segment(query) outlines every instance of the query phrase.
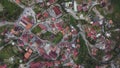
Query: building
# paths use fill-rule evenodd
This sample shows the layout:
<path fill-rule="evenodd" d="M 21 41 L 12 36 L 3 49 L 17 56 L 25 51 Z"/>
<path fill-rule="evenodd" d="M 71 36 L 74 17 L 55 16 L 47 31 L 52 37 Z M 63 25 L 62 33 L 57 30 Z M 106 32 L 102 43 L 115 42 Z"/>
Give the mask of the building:
<path fill-rule="evenodd" d="M 77 8 L 78 11 L 81 11 L 82 10 L 82 6 L 80 5 L 78 5 Z"/>
<path fill-rule="evenodd" d="M 56 2 L 56 0 L 48 0 L 50 4 L 52 4 Z"/>
<path fill-rule="evenodd" d="M 29 18 L 27 17 L 21 17 L 23 18 L 19 21 L 19 25 L 20 24 L 28 30 L 31 28 L 32 28 L 33 24 Z"/>
<path fill-rule="evenodd" d="M 0 68 L 7 68 L 7 65 L 5 64 L 1 66 L 0 64 Z"/>
<path fill-rule="evenodd" d="M 57 53 L 54 51 L 50 51 L 49 56 L 54 59 L 58 58 L 57 57 Z"/>
<path fill-rule="evenodd" d="M 33 51 L 29 48 L 25 49 L 28 51 L 24 54 L 25 59 L 29 59 L 32 54 Z"/>
<path fill-rule="evenodd" d="M 55 23 L 56 27 L 59 31 L 62 31 L 63 30 L 62 25 L 61 23 Z"/>
<path fill-rule="evenodd" d="M 51 16 L 55 18 L 60 18 L 58 17 L 62 16 L 62 14 L 61 7 L 58 5 L 51 5 L 49 9 L 48 10 L 48 11 L 50 15 Z"/>
<path fill-rule="evenodd" d="M 50 17 L 49 16 L 49 13 L 46 11 L 43 12 L 43 17 L 46 18 Z"/>
<path fill-rule="evenodd" d="M 43 30 L 47 30 L 47 27 L 43 24 L 39 24 L 39 27 Z"/>
<path fill-rule="evenodd" d="M 22 40 L 18 39 L 17 44 L 18 42 L 18 46 L 24 46 L 24 42 Z"/>
<path fill-rule="evenodd" d="M 44 64 L 40 62 L 31 62 L 30 64 L 30 68 L 39 68 L 44 66 Z"/>
<path fill-rule="evenodd" d="M 77 4 L 76 0 L 74 0 L 74 11 L 77 12 L 78 11 L 77 8 Z"/>
<path fill-rule="evenodd" d="M 18 5 L 20 2 L 20 0 L 15 0 Z"/>

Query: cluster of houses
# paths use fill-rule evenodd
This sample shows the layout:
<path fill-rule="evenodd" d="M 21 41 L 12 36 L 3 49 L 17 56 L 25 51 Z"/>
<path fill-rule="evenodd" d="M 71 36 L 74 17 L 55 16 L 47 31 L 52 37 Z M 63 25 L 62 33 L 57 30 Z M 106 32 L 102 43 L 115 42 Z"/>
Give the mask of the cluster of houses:
<path fill-rule="evenodd" d="M 71 35 L 73 38 L 77 36 L 78 32 L 72 25 L 65 27 L 63 27 L 65 23 L 61 18 L 63 14 L 62 7 L 58 4 L 53 4 L 58 0 L 47 0 L 46 6 L 48 7 L 50 7 L 42 12 L 36 13 L 30 8 L 26 8 L 21 16 L 17 22 L 18 23 L 15 23 L 13 30 L 12 28 L 10 34 L 17 36 L 17 46 L 24 48 L 25 52 L 23 58 L 24 56 L 24 61 L 29 61 L 27 60 L 32 59 L 32 55 L 33 55 L 37 53 L 37 55 L 43 57 L 41 58 L 49 61 L 40 61 L 36 62 L 34 61 L 30 63 L 30 68 L 40 68 L 38 67 L 45 68 L 53 67 L 58 68 L 62 64 L 63 67 L 70 67 L 77 68 L 81 68 L 81 65 L 77 65 L 74 61 L 78 56 L 79 52 L 80 44 L 76 44 L 81 42 L 76 37 L 74 41 L 72 38 L 72 42 L 70 42 L 68 41 Z M 104 60 L 106 61 L 110 59 L 112 55 L 108 52 L 113 48 L 114 42 L 114 41 L 107 39 L 102 35 L 102 32 L 104 32 L 103 27 L 102 27 L 104 19 L 103 19 L 98 16 L 94 18 L 90 16 L 88 19 L 92 22 L 90 22 L 91 26 L 89 27 L 88 25 L 85 29 L 86 35 L 93 40 L 95 40 L 99 42 L 101 43 L 97 43 L 94 48 L 91 48 L 91 54 L 94 56 L 96 56 L 98 51 L 98 49 L 100 49 L 104 50 L 106 54 L 103 58 L 103 62 Z M 48 31 L 53 33 L 56 34 L 59 32 L 61 32 L 62 33 L 64 37 L 63 36 L 62 42 L 58 43 L 57 45 L 53 44 L 49 41 L 48 40 L 44 40 L 38 37 L 38 36 L 31 32 L 32 29 L 35 28 L 36 25 L 44 31 Z M 74 7 L 74 11 L 77 12 L 82 11 L 86 12 L 87 10 L 88 12 L 89 4 L 77 4 L 76 0 L 73 1 L 75 2 L 65 2 L 64 5 L 66 8 L 70 8 Z M 106 22 L 106 26 L 109 28 L 112 27 L 113 22 L 114 21 L 110 20 Z M 44 1 L 42 0 L 35 0 L 37 4 L 38 3 L 42 3 Z M 105 34 L 108 38 L 111 36 L 109 32 L 106 32 Z M 19 1 L 21 0 L 16 0 L 17 3 L 21 2 Z M 99 29 L 94 29 L 95 26 L 99 27 L 97 28 Z M 103 7 L 105 3 L 102 1 Z M 92 3 L 90 0 L 90 4 Z M 104 41 L 102 42 L 99 41 Z M 36 22 L 37 20 L 37 24 Z M 5 68 L 5 65 L 4 66 Z"/>
<path fill-rule="evenodd" d="M 63 14 L 61 9 L 60 5 L 56 4 L 55 5 L 51 5 L 50 8 L 49 8 L 43 12 L 42 13 L 38 13 L 36 14 L 37 20 L 37 21 L 42 23 L 39 24 L 40 28 L 43 28 L 41 29 L 49 31 L 55 34 L 58 33 L 58 32 L 63 30 L 63 27 L 62 26 L 64 25 L 64 21 L 60 18 L 62 15 Z"/>
<path fill-rule="evenodd" d="M 71 43 L 67 42 L 63 42 L 58 45 L 56 46 L 51 46 L 47 44 L 44 48 L 39 48 L 39 52 L 42 57 L 43 55 L 43 59 L 53 60 L 55 61 L 40 61 L 34 62 L 36 61 L 31 62 L 30 65 L 31 68 L 38 67 L 46 67 L 47 68 L 52 67 L 56 67 L 56 68 L 60 66 L 62 64 L 63 67 L 71 67 L 80 68 L 81 66 L 74 63 L 73 58 L 72 60 L 72 56 L 74 59 L 77 57 L 78 53 L 78 48 L 81 46 L 79 45 L 72 44 L 71 46 Z"/>

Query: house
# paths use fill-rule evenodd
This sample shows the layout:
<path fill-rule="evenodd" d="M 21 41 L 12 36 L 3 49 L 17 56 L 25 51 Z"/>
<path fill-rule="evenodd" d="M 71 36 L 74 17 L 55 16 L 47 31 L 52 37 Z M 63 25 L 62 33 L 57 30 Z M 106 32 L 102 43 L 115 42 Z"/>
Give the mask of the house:
<path fill-rule="evenodd" d="M 20 2 L 20 0 L 15 0 L 18 5 Z"/>
<path fill-rule="evenodd" d="M 20 24 L 28 30 L 31 28 L 32 28 L 33 24 L 29 18 L 27 17 L 23 17 L 19 23 Z"/>
<path fill-rule="evenodd" d="M 36 16 L 37 19 L 41 18 L 42 16 L 41 12 L 40 14 L 39 12 Z"/>
<path fill-rule="evenodd" d="M 61 13 L 61 11 L 58 6 L 54 6 L 53 9 L 56 15 L 62 14 Z"/>
<path fill-rule="evenodd" d="M 49 15 L 50 14 L 46 11 L 44 12 L 43 13 L 43 17 L 47 18 Z"/>
<path fill-rule="evenodd" d="M 50 57 L 54 59 L 57 58 L 57 53 L 55 51 L 51 51 L 49 54 Z"/>
<path fill-rule="evenodd" d="M 113 21 L 111 20 L 109 20 L 109 24 L 113 24 Z"/>
<path fill-rule="evenodd" d="M 74 57 L 77 57 L 78 56 L 78 52 L 77 49 L 74 49 L 73 54 Z"/>
<path fill-rule="evenodd" d="M 95 56 L 96 56 L 96 54 L 98 50 L 97 48 L 92 48 L 92 55 Z"/>
<path fill-rule="evenodd" d="M 14 27 L 15 28 L 11 29 L 11 33 L 17 35 L 19 35 L 23 30 L 24 29 L 20 26 L 14 25 Z"/>
<path fill-rule="evenodd" d="M 47 1 L 51 4 L 55 3 L 56 0 L 49 0 Z"/>
<path fill-rule="evenodd" d="M 30 64 L 30 68 L 39 68 L 44 66 L 44 63 L 38 62 L 31 62 Z"/>
<path fill-rule="evenodd" d="M 57 23 L 55 24 L 57 29 L 61 31 L 63 30 L 61 23 Z"/>
<path fill-rule="evenodd" d="M 55 28 L 55 24 L 51 24 L 49 25 L 53 28 Z"/>
<path fill-rule="evenodd" d="M 5 64 L 1 66 L 0 64 L 0 68 L 7 68 L 7 65 Z"/>
<path fill-rule="evenodd" d="M 87 4 L 83 4 L 82 7 L 83 11 L 88 11 L 88 5 Z"/>
<path fill-rule="evenodd" d="M 68 58 L 67 57 L 64 53 L 62 56 L 62 61 L 64 61 Z"/>
<path fill-rule="evenodd" d="M 18 39 L 18 41 L 17 41 L 19 46 L 24 46 L 24 42 L 22 40 Z"/>
<path fill-rule="evenodd" d="M 61 64 L 61 61 L 59 61 L 55 60 L 54 62 L 54 66 L 57 66 Z"/>
<path fill-rule="evenodd" d="M 43 30 L 47 30 L 47 27 L 45 25 L 41 24 L 39 24 L 39 27 Z"/>
<path fill-rule="evenodd" d="M 28 33 L 27 35 L 26 33 L 22 35 L 21 38 L 22 39 L 24 43 L 28 43 L 29 39 Z"/>
<path fill-rule="evenodd" d="M 53 17 L 52 16 L 51 20 L 54 21 L 57 19 Z"/>
<path fill-rule="evenodd" d="M 41 55 L 45 54 L 45 50 L 42 48 L 38 48 L 39 52 Z"/>
<path fill-rule="evenodd" d="M 81 11 L 82 10 L 82 6 L 80 5 L 78 5 L 77 8 L 78 11 Z"/>
<path fill-rule="evenodd" d="M 71 2 L 65 2 L 65 7 L 69 7 L 69 8 L 73 6 L 73 3 Z"/>
<path fill-rule="evenodd" d="M 60 18 L 58 17 L 62 16 L 62 14 L 61 7 L 58 5 L 51 5 L 49 9 L 48 10 L 48 11 L 50 15 L 51 16 L 55 18 Z"/>
<path fill-rule="evenodd" d="M 47 62 L 45 63 L 47 67 L 48 68 L 49 68 L 53 66 L 54 65 L 53 62 Z"/>
<path fill-rule="evenodd" d="M 43 54 L 43 58 L 47 59 L 51 59 L 51 56 L 47 55 L 48 54 Z"/>
<path fill-rule="evenodd" d="M 32 52 L 32 49 L 28 48 L 26 53 L 24 55 L 25 59 L 29 59 L 32 54 L 33 50 Z"/>

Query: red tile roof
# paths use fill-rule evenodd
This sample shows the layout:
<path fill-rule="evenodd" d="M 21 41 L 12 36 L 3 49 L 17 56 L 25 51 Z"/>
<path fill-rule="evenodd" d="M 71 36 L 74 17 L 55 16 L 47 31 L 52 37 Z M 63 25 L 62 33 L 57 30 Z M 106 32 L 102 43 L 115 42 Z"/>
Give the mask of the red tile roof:
<path fill-rule="evenodd" d="M 23 17 L 21 21 L 21 22 L 27 26 L 24 28 L 29 29 L 33 26 L 31 25 L 33 25 L 29 18 L 25 17 Z"/>
<path fill-rule="evenodd" d="M 43 17 L 48 17 L 49 15 L 49 13 L 48 12 L 44 12 L 43 15 Z"/>
<path fill-rule="evenodd" d="M 20 3 L 20 0 L 16 0 L 16 3 Z"/>
<path fill-rule="evenodd" d="M 56 23 L 56 25 L 59 30 L 63 30 L 62 25 L 60 23 Z"/>
<path fill-rule="evenodd" d="M 31 55 L 33 51 L 31 49 L 27 49 L 29 50 L 25 53 L 25 56 L 24 54 L 25 59 L 28 59 Z"/>
<path fill-rule="evenodd" d="M 78 56 L 78 51 L 76 49 L 73 51 L 74 57 L 76 57 Z"/>
<path fill-rule="evenodd" d="M 49 0 L 49 3 L 54 3 L 56 1 L 54 0 Z"/>
<path fill-rule="evenodd" d="M 57 53 L 52 51 L 49 53 L 49 54 L 51 58 L 56 58 L 57 57 Z"/>
<path fill-rule="evenodd" d="M 39 62 L 33 62 L 31 63 L 30 64 L 30 68 L 39 68 L 44 66 L 44 64 Z"/>
<path fill-rule="evenodd" d="M 6 63 L 5 65 L 1 66 L 0 67 L 1 68 L 7 68 L 7 67 Z"/>
<path fill-rule="evenodd" d="M 47 30 L 47 27 L 45 25 L 41 24 L 39 24 L 39 27 L 43 30 Z"/>
<path fill-rule="evenodd" d="M 61 13 L 61 11 L 59 7 L 58 6 L 54 6 L 53 9 L 56 15 L 62 14 Z"/>
<path fill-rule="evenodd" d="M 78 11 L 81 11 L 82 10 L 82 6 L 78 5 L 77 7 Z"/>

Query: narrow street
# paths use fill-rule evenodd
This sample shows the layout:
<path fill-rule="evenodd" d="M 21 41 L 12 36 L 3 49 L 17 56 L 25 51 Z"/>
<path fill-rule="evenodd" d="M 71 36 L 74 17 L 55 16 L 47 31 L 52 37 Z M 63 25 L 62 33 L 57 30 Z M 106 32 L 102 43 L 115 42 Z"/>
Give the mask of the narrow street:
<path fill-rule="evenodd" d="M 14 22 L 2 21 L 4 22 L 0 22 L 0 27 L 7 25 L 14 25 Z"/>

